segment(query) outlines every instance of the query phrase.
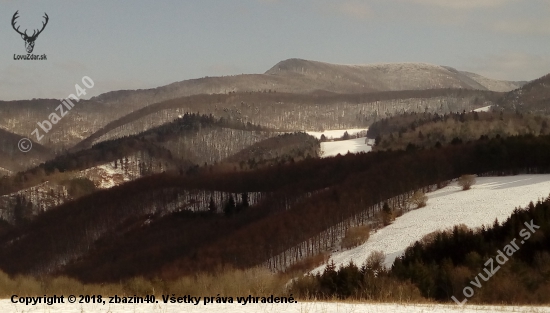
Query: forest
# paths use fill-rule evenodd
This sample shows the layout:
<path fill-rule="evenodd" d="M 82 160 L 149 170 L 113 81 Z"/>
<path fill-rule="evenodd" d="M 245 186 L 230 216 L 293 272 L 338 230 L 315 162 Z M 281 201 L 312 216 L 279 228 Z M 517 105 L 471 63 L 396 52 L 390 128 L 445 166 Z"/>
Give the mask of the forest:
<path fill-rule="evenodd" d="M 101 142 L 87 149 L 60 155 L 28 170 L 15 173 L 0 180 L 0 216 L 11 222 L 16 220 L 12 210 L 20 201 L 30 206 L 24 216 L 31 217 L 66 201 L 76 199 L 87 192 L 71 192 L 70 185 L 78 181 L 86 180 L 100 190 L 104 184 L 110 185 L 109 180 L 116 180 L 117 184 L 153 174 L 169 171 L 180 175 L 197 171 L 201 167 L 213 171 L 233 171 L 249 169 L 302 160 L 307 157 L 317 157 L 319 153 L 319 142 L 314 138 L 304 133 L 280 134 L 249 123 L 245 124 L 205 115 L 186 113 L 173 121 L 138 134 Z"/>
<path fill-rule="evenodd" d="M 16 226 L 6 226 L 0 239 L 0 256 L 10 256 L 0 258 L 0 268 L 10 274 L 65 274 L 87 282 L 108 282 L 140 275 L 165 279 L 200 272 L 211 272 L 222 266 L 244 269 L 256 266 L 264 266 L 279 271 L 331 249 L 344 235 L 348 228 L 377 221 L 384 202 L 388 202 L 391 210 L 400 210 L 414 190 L 426 190 L 445 185 L 447 181 L 466 173 L 482 175 L 508 175 L 520 173 L 550 173 L 550 137 L 525 135 L 480 140 L 437 148 L 402 151 L 384 151 L 322 159 L 307 158 L 303 161 L 238 172 L 210 172 L 206 167 L 191 173 L 166 173 L 149 176 L 63 204 L 54 210 L 46 211 L 27 223 Z"/>
<path fill-rule="evenodd" d="M 418 113 L 411 113 L 394 116 L 380 120 L 372 124 L 367 132 L 367 136 L 375 140 L 375 150 L 390 149 L 406 149 L 410 144 L 426 148 L 475 140 L 482 138 L 490 138 L 529 134 L 537 136 L 550 133 L 550 118 L 546 116 L 541 116 L 516 112 L 494 112 L 467 112 L 446 114 Z"/>

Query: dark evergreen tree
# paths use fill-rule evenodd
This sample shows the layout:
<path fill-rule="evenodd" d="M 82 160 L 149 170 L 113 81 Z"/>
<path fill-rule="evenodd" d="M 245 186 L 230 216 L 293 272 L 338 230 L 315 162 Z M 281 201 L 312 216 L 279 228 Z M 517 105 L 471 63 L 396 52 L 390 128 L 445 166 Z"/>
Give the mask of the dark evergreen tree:
<path fill-rule="evenodd" d="M 224 212 L 226 216 L 231 216 L 235 213 L 236 205 L 236 204 L 234 200 L 233 195 L 230 195 L 230 196 L 224 207 Z"/>
<path fill-rule="evenodd" d="M 242 207 L 246 208 L 249 207 L 249 197 L 247 192 L 243 192 L 245 193 L 242 193 L 241 198 L 242 196 Z"/>
<path fill-rule="evenodd" d="M 208 206 L 209 212 L 213 213 L 216 213 L 217 211 L 217 207 L 214 201 L 213 197 L 210 197 L 209 208 Z"/>

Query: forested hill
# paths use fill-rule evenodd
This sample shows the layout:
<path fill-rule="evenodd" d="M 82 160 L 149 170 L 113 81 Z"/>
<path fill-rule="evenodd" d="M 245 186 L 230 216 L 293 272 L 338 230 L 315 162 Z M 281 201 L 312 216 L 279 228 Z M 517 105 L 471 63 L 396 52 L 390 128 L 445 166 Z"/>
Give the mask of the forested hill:
<path fill-rule="evenodd" d="M 129 158 L 133 158 L 135 162 L 139 162 L 139 176 L 170 170 L 179 171 L 186 171 L 194 165 L 214 164 L 223 160 L 251 145 L 271 137 L 277 136 L 277 134 L 255 125 L 241 123 L 211 116 L 186 113 L 172 122 L 156 127 L 132 136 L 126 136 L 116 139 L 99 143 L 88 149 L 60 155 L 28 170 L 17 173 L 0 182 L 0 193 L 5 194 L 35 185 L 46 180 L 52 180 L 47 176 L 57 173 L 81 171 L 108 163 L 122 166 L 127 163 Z M 42 150 L 38 147 L 37 152 Z"/>
<path fill-rule="evenodd" d="M 3 168 L 12 172 L 16 172 L 32 166 L 35 166 L 53 157 L 54 153 L 49 149 L 38 143 L 33 143 L 31 150 L 25 153 L 21 152 L 18 147 L 19 141 L 25 137 L 0 129 L 0 166 Z M 0 178 L 4 175 L 0 172 Z"/>
<path fill-rule="evenodd" d="M 379 202 L 431 185 L 440 184 L 466 173 L 484 174 L 542 173 L 550 173 L 550 136 L 521 136 L 479 141 L 433 149 L 379 152 L 322 159 L 307 159 L 300 162 L 235 173 L 210 173 L 207 167 L 186 175 L 161 174 L 143 178 L 112 189 L 97 192 L 43 213 L 27 224 L 17 226 L 0 238 L 0 268 L 11 274 L 24 273 L 61 273 L 96 282 L 111 281 L 140 275 L 165 278 L 204 271 L 208 272 L 227 264 L 240 269 L 258 265 L 267 265 L 274 269 L 283 269 L 304 258 L 310 257 L 331 246 L 347 228 L 352 217 L 360 216 L 366 220 L 377 216 Z"/>
<path fill-rule="evenodd" d="M 427 148 L 454 143 L 465 142 L 485 138 L 503 137 L 528 134 L 536 136 L 550 134 L 550 117 L 516 112 L 469 112 L 445 114 L 419 113 L 411 113 L 398 115 L 382 119 L 372 124 L 369 128 L 367 136 L 375 140 L 375 150 L 388 149 L 405 149 L 410 145 Z"/>
<path fill-rule="evenodd" d="M 207 77 L 177 82 L 168 85 L 155 88 L 138 90 L 124 90 L 109 92 L 93 98 L 91 100 L 117 107 L 128 107 L 133 111 L 155 103 L 186 96 L 201 94 L 226 94 L 232 92 L 266 92 L 308 94 L 321 91 L 339 93 L 363 93 L 408 90 L 421 90 L 447 88 L 485 90 L 506 92 L 522 86 L 523 82 L 511 82 L 494 80 L 470 73 L 465 73 L 449 67 L 419 63 L 402 63 L 351 65 L 334 64 L 300 59 L 288 59 L 278 63 L 263 74 L 246 74 L 233 76 L 215 77 Z"/>
<path fill-rule="evenodd" d="M 90 135 L 75 146 L 73 150 L 84 149 L 98 142 L 139 133 L 171 121 L 186 112 L 196 112 L 231 121 L 261 125 L 268 128 L 287 131 L 308 130 L 337 129 L 364 127 L 385 116 L 408 112 L 429 112 L 441 114 L 455 112 L 469 111 L 481 107 L 494 104 L 503 94 L 495 92 L 463 89 L 437 89 L 431 90 L 396 91 L 361 94 L 316 94 L 260 93 L 235 93 L 219 95 L 198 95 L 174 99 L 150 105 L 111 122 Z"/>
<path fill-rule="evenodd" d="M 519 111 L 525 113 L 542 114 L 546 114 L 550 113 L 550 74 L 549 74 L 530 82 L 518 89 L 508 93 L 498 101 L 498 106 L 503 109 L 514 112 Z"/>

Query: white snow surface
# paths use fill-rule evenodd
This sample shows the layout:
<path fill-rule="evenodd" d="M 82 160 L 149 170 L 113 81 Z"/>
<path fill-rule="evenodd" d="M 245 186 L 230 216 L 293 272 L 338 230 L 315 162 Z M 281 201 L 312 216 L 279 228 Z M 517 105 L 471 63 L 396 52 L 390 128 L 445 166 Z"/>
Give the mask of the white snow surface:
<path fill-rule="evenodd" d="M 79 175 L 88 178 L 94 182 L 97 188 L 104 189 L 108 189 L 123 183 L 131 180 L 127 172 L 125 173 L 123 169 L 119 167 L 115 169 L 111 162 L 106 164 L 100 165 L 80 172 Z"/>
<path fill-rule="evenodd" d="M 368 152 L 372 150 L 372 146 L 370 146 L 366 143 L 367 137 L 352 139 L 349 140 L 337 141 L 321 142 L 321 150 L 322 152 L 321 157 L 330 157 L 335 156 L 338 154 L 344 155 L 349 152 L 351 153 Z"/>
<path fill-rule="evenodd" d="M 471 190 L 463 191 L 455 182 L 444 188 L 427 194 L 428 199 L 426 207 L 411 211 L 398 218 L 392 224 L 373 232 L 367 242 L 355 248 L 334 253 L 330 258 L 337 266 L 346 265 L 351 261 L 360 266 L 373 251 L 382 251 L 386 254 L 385 265 L 390 268 L 395 259 L 404 253 L 405 249 L 431 232 L 448 229 L 456 225 L 463 224 L 471 228 L 481 227 L 483 225 L 492 225 L 496 218 L 501 224 L 510 216 L 516 207 L 524 208 L 532 201 L 548 198 L 550 192 L 550 175 L 523 175 L 499 177 L 478 177 L 476 183 Z M 313 269 L 312 273 L 317 273 L 323 270 L 326 265 Z"/>
<path fill-rule="evenodd" d="M 42 304 L 35 305 L 13 304 L 10 299 L 0 300 L 0 312 L 46 313 L 71 313 L 75 312 L 84 313 L 175 313 L 183 312 L 200 313 L 206 312 L 233 313 L 255 313 L 259 312 L 270 313 L 296 313 L 307 312 L 311 313 L 322 312 L 355 313 L 359 312 L 380 313 L 452 313 L 456 312 L 465 313 L 521 312 L 530 313 L 542 313 L 550 312 L 550 307 L 504 306 L 487 306 L 467 305 L 463 306 L 434 304 L 396 304 L 362 303 L 318 302 L 301 302 L 290 304 L 250 304 L 244 305 L 236 303 L 230 304 L 211 304 L 203 305 L 202 300 L 199 305 L 187 304 L 166 304 L 162 303 L 154 304 L 77 304 L 56 304 L 49 306 Z"/>
<path fill-rule="evenodd" d="M 487 106 L 483 107 L 473 110 L 475 112 L 489 112 L 492 106 Z"/>

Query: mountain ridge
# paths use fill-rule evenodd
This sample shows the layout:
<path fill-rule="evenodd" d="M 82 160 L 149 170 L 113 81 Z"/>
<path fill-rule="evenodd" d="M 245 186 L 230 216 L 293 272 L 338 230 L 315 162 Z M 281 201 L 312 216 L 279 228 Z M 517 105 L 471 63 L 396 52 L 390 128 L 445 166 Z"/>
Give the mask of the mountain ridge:
<path fill-rule="evenodd" d="M 209 94 L 239 92 L 262 92 L 313 93 L 317 92 L 358 93 L 405 90 L 452 88 L 490 90 L 490 85 L 485 85 L 461 72 L 447 67 L 422 63 L 389 63 L 358 65 L 344 65 L 298 59 L 288 59 L 279 62 L 262 74 L 242 74 L 233 76 L 207 77 L 185 80 L 154 88 L 133 90 L 121 90 L 104 93 L 90 99 L 105 104 L 130 106 L 132 110 L 139 109 L 147 105 L 180 97 L 198 94 Z M 519 87 L 521 82 L 504 82 L 504 87 L 500 86 L 497 91 L 510 91 Z M 483 77 L 482 81 L 494 82 L 502 82 Z M 296 71 L 298 67 L 305 70 Z"/>

